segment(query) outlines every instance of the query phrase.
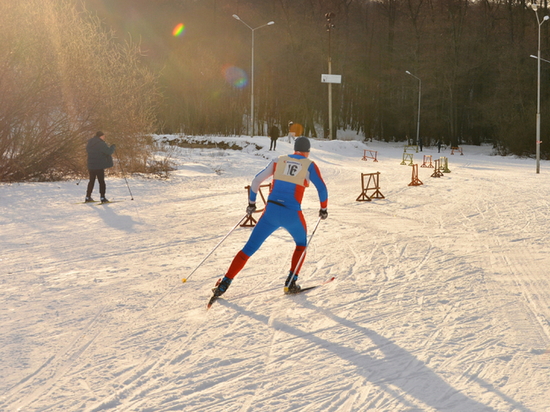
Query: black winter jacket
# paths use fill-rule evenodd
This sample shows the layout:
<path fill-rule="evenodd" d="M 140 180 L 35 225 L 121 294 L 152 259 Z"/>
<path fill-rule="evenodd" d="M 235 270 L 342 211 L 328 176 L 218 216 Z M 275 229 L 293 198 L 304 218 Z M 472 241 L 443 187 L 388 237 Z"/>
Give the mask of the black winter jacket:
<path fill-rule="evenodd" d="M 86 149 L 88 154 L 87 165 L 88 169 L 91 170 L 105 169 L 108 168 L 113 167 L 113 162 L 112 155 L 116 149 L 114 144 L 109 147 L 100 137 L 95 136 L 89 140 Z"/>

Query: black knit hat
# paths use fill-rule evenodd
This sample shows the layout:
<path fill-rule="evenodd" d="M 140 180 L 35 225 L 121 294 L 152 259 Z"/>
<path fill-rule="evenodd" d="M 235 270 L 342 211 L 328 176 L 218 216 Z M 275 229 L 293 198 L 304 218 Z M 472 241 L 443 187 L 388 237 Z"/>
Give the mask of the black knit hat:
<path fill-rule="evenodd" d="M 297 152 L 309 152 L 310 150 L 310 142 L 308 138 L 302 136 L 295 139 L 294 150 Z"/>

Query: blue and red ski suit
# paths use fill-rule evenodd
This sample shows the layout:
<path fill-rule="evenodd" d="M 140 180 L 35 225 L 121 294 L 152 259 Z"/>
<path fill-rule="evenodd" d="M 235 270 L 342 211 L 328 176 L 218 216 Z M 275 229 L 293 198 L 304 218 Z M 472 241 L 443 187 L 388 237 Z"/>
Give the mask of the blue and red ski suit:
<path fill-rule="evenodd" d="M 327 189 L 316 164 L 300 153 L 300 151 L 288 156 L 281 156 L 277 159 L 272 160 L 266 168 L 256 175 L 251 185 L 249 203 L 255 203 L 258 190 L 262 182 L 273 176 L 273 183 L 264 212 L 255 227 L 248 241 L 241 251 L 236 255 L 225 277 L 232 279 L 242 270 L 250 256 L 254 254 L 268 237 L 276 230 L 281 227 L 285 228 L 293 238 L 296 244 L 290 269 L 296 276 L 301 268 L 296 266 L 307 245 L 307 230 L 306 223 L 301 210 L 301 204 L 305 188 L 312 182 L 315 186 L 318 192 L 321 208 L 326 210 L 328 199 Z"/>

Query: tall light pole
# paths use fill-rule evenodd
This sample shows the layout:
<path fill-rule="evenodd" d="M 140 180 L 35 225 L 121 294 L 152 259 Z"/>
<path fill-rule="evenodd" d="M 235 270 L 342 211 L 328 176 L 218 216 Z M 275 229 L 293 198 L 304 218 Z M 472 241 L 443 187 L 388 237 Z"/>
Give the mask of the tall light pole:
<path fill-rule="evenodd" d="M 406 74 L 408 74 L 415 78 L 419 81 L 419 85 L 418 104 L 418 110 L 417 129 L 417 136 L 416 143 L 419 144 L 419 130 L 420 120 L 421 100 L 421 79 L 414 75 L 408 71 L 406 71 Z"/>
<path fill-rule="evenodd" d="M 536 125 L 536 174 L 540 173 L 540 110 L 540 72 L 541 52 L 540 48 L 541 32 L 541 28 L 542 24 L 550 18 L 549 16 L 544 16 L 543 20 L 540 21 L 537 10 L 538 10 L 538 6 L 533 3 L 528 3 L 528 7 L 530 7 L 535 13 L 537 19 L 538 27 L 538 43 L 537 66 L 537 102 Z"/>
<path fill-rule="evenodd" d="M 331 65 L 331 31 L 335 26 L 332 22 L 332 20 L 335 16 L 335 14 L 331 12 L 325 14 L 325 18 L 327 19 L 327 23 L 326 27 L 329 35 L 328 60 L 328 74 L 330 75 L 332 74 Z M 332 101 L 332 83 L 328 82 L 328 112 L 329 134 L 329 140 L 333 140 L 333 132 Z"/>
<path fill-rule="evenodd" d="M 252 48 L 251 65 L 251 117 L 250 115 L 251 121 L 251 136 L 255 135 L 254 134 L 254 76 L 254 34 L 255 30 L 259 29 L 266 26 L 273 25 L 275 21 L 271 21 L 263 25 L 253 28 L 241 19 L 238 15 L 234 14 L 233 17 L 237 20 L 241 22 L 252 31 L 252 45 L 251 50 Z"/>

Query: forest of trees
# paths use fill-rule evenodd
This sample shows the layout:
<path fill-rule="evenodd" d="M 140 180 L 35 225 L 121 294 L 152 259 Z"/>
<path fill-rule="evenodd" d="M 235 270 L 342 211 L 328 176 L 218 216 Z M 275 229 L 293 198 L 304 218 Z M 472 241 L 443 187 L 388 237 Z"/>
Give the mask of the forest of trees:
<path fill-rule="evenodd" d="M 117 144 L 117 152 L 124 153 L 124 160 L 128 169 L 146 171 L 150 150 L 148 142 L 154 129 L 160 97 L 157 75 L 144 65 L 139 47 L 128 41 L 120 42 L 114 33 L 104 28 L 97 16 L 79 13 L 73 0 L 19 0 L 0 2 L 0 181 L 53 180 L 86 173 L 86 142 L 98 130 L 105 130 L 111 141 Z"/>
<path fill-rule="evenodd" d="M 22 0 L 0 3 L 0 128 L 0 181 L 31 176 L 30 171 L 63 161 L 67 170 L 82 170 L 82 144 L 96 130 L 108 130 L 118 148 L 135 164 L 128 169 L 137 170 L 147 162 L 147 137 L 151 132 L 230 135 L 250 134 L 251 40 L 254 32 L 254 134 L 265 135 L 273 123 L 286 132 L 289 119 L 303 125 L 307 136 L 328 138 L 328 85 L 321 83 L 321 75 L 328 73 L 329 48 L 333 74 L 342 75 L 342 84 L 332 84 L 333 129 L 357 131 L 367 139 L 398 141 L 416 138 L 419 83 L 407 70 L 422 81 L 420 132 L 426 145 L 441 139 L 449 145 L 491 143 L 500 153 L 533 156 L 535 148 L 537 92 L 537 60 L 529 56 L 537 54 L 539 26 L 541 34 L 541 58 L 549 59 L 550 22 L 542 20 L 548 14 L 547 3 L 539 4 L 538 15 L 522 1 L 514 0 L 135 0 Z M 541 158 L 549 158 L 550 98 L 550 63 L 541 62 Z M 331 31 L 327 31 L 326 13 L 333 13 Z M 178 37 L 172 33 L 177 24 L 184 24 Z M 21 154 L 32 153 L 21 162 Z M 276 23 L 253 30 L 271 21 Z"/>
<path fill-rule="evenodd" d="M 537 61 L 529 56 L 537 53 L 538 22 L 535 12 L 522 1 L 512 0 L 478 1 L 458 0 L 203 0 L 158 0 L 153 2 L 159 20 L 150 24 L 174 26 L 180 20 L 186 24 L 186 32 L 183 37 L 147 44 L 155 52 L 151 59 L 159 70 L 164 99 L 158 118 L 159 131 L 193 134 L 248 134 L 248 118 L 250 111 L 250 85 L 241 89 L 224 80 L 223 70 L 227 65 L 238 66 L 250 74 L 251 58 L 251 31 L 231 15 L 236 14 L 253 28 L 273 20 L 275 24 L 255 31 L 255 106 L 256 134 L 265 134 L 271 124 L 277 124 L 284 130 L 289 120 L 302 123 L 309 135 L 328 137 L 327 85 L 321 83 L 321 74 L 327 73 L 329 46 L 326 12 L 334 13 L 331 46 L 332 72 L 342 75 L 342 83 L 333 85 L 333 123 L 335 128 L 357 130 L 368 139 L 397 140 L 415 138 L 418 106 L 418 81 L 405 73 L 409 71 L 422 80 L 420 135 L 429 143 L 441 138 L 447 143 L 453 144 L 490 142 L 502 153 L 532 155 L 535 148 Z M 550 144 L 544 144 L 550 127 L 550 63 L 541 62 L 542 156 L 548 158 Z M 549 22 L 541 25 L 541 57 L 549 58 Z M 548 11 L 545 1 L 537 10 L 541 21 Z"/>

